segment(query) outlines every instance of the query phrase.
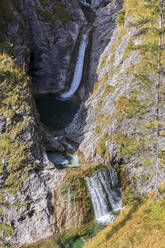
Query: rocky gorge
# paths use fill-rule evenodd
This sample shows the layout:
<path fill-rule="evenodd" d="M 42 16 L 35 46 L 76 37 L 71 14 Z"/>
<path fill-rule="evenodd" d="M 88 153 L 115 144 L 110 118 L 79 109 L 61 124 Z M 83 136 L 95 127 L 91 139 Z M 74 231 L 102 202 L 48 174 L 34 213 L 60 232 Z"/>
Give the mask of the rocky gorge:
<path fill-rule="evenodd" d="M 128 0 L 93 0 L 89 1 L 47 0 L 2 0 L 0 8 L 0 53 L 0 208 L 0 247 L 23 247 L 49 237 L 55 237 L 55 241 L 44 246 L 40 242 L 37 247 L 73 247 L 61 244 L 59 240 L 60 234 L 71 232 L 76 229 L 71 236 L 73 240 L 84 236 L 92 230 L 88 226 L 94 220 L 100 224 L 109 224 L 116 219 L 116 215 L 123 207 L 121 200 L 123 190 L 125 207 L 127 212 L 127 203 L 136 204 L 134 200 L 141 201 L 145 195 L 154 191 L 156 197 L 162 197 L 164 193 L 163 183 L 165 179 L 165 171 L 164 162 L 165 158 L 164 139 L 165 132 L 164 85 L 164 65 L 165 57 L 164 44 L 165 40 L 164 33 L 165 4 L 163 0 L 156 1 Z M 97 244 L 92 247 L 102 247 Z M 84 231 L 83 235 L 77 234 Z"/>

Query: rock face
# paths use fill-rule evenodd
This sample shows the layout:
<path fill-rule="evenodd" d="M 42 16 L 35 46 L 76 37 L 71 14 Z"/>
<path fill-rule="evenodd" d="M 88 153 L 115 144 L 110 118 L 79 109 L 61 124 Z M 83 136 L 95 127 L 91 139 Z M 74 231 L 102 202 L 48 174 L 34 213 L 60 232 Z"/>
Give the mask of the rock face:
<path fill-rule="evenodd" d="M 10 1 L 2 1 L 1 12 L 1 28 L 5 31 L 1 35 L 0 39 L 1 49 L 11 54 L 11 45 L 5 41 L 10 41 L 13 45 L 13 52 L 22 71 L 20 70 L 13 59 L 8 55 L 2 55 L 0 59 L 0 86 L 1 90 L 0 97 L 0 164 L 0 200 L 1 204 L 0 213 L 0 246 L 2 247 L 9 244 L 13 247 L 18 247 L 23 244 L 30 243 L 49 236 L 56 232 L 54 214 L 54 192 L 62 181 L 66 174 L 66 171 L 59 171 L 48 161 L 42 139 L 43 135 L 43 130 L 39 121 L 32 98 L 31 82 L 24 72 L 27 71 L 33 76 L 33 87 L 36 94 L 40 94 L 49 92 L 59 92 L 67 85 L 66 78 L 69 78 L 71 73 L 69 70 L 71 62 L 71 56 L 76 50 L 80 28 L 86 24 L 86 20 L 80 7 L 79 2 L 75 1 L 64 3 L 56 1 L 50 5 L 51 1 L 47 3 L 43 1 L 19 1 L 15 4 Z M 51 147 L 58 147 L 58 150 L 64 150 L 63 145 L 52 143 Z"/>
<path fill-rule="evenodd" d="M 142 23 L 140 26 L 140 14 L 135 8 L 134 3 L 125 0 L 124 8 L 120 13 L 118 17 L 118 26 L 113 33 L 111 40 L 100 57 L 97 69 L 98 80 L 90 97 L 81 107 L 72 124 L 66 130 L 69 137 L 73 137 L 80 144 L 79 149 L 83 154 L 86 161 L 99 161 L 105 163 L 109 161 L 117 166 L 120 171 L 125 171 L 127 184 L 131 184 L 134 189 L 141 194 L 148 192 L 154 187 L 159 196 L 158 184 L 163 181 L 165 176 L 164 165 L 164 134 L 165 122 L 164 115 L 165 111 L 163 103 L 164 99 L 163 90 L 163 85 L 164 77 L 162 64 L 165 57 L 165 53 L 163 49 L 154 53 L 148 48 L 151 46 L 158 47 L 162 47 L 161 41 L 162 37 L 157 35 L 154 40 L 152 32 L 149 25 L 156 29 L 160 27 L 159 14 L 155 16 L 152 12 L 154 4 L 144 18 L 148 15 L 151 14 L 155 24 L 151 24 L 149 20 L 146 26 Z M 139 2 L 136 7 L 145 10 L 145 3 Z"/>
<path fill-rule="evenodd" d="M 63 3 L 55 0 L 55 4 L 51 4 L 51 0 L 45 7 L 40 1 L 22 1 L 22 11 L 25 18 L 30 31 L 30 48 L 31 52 L 30 63 L 31 66 L 30 71 L 34 81 L 34 92 L 38 94 L 49 93 L 54 93 L 62 91 L 66 87 L 67 83 L 69 83 L 68 79 L 71 79 L 72 58 L 74 53 L 77 53 L 76 45 L 77 47 L 78 38 L 81 32 L 80 32 L 87 23 L 78 1 L 74 0 L 75 1 L 68 1 Z M 60 19 L 55 21 L 54 15 L 59 15 Z"/>
<path fill-rule="evenodd" d="M 92 5 L 91 7 L 93 10 L 95 14 L 95 19 L 92 26 L 93 26 L 92 42 L 91 46 L 90 55 L 89 70 L 87 83 L 88 87 L 87 89 L 86 96 L 88 96 L 89 90 L 90 92 L 93 88 L 94 83 L 96 82 L 98 78 L 98 73 L 97 75 L 96 70 L 98 65 L 99 59 L 105 48 L 109 42 L 111 38 L 114 29 L 116 25 L 116 19 L 118 12 L 122 7 L 122 1 L 120 0 L 110 1 L 104 0 L 106 1 L 102 1 L 98 0 L 100 1 L 92 1 Z"/>
<path fill-rule="evenodd" d="M 34 94 L 59 93 L 68 87 L 73 75 L 74 68 L 81 36 L 88 23 L 91 9 L 87 12 L 79 2 L 75 0 L 71 1 L 32 1 L 22 0 L 15 2 L 3 0 L 1 8 L 1 20 L 0 24 L 3 31 L 0 39 L 1 49 L 7 53 L 12 54 L 12 57 L 5 54 L 1 56 L 0 79 L 1 95 L 0 114 L 0 156 L 1 160 L 0 165 L 0 200 L 1 204 L 0 213 L 0 246 L 11 245 L 11 247 L 18 247 L 26 243 L 31 243 L 49 236 L 60 231 L 86 223 L 93 218 L 92 206 L 86 185 L 82 177 L 74 179 L 74 173 L 66 173 L 66 171 L 58 171 L 48 159 L 46 153 L 45 148 L 43 144 L 46 144 L 46 149 L 53 150 L 64 151 L 69 144 L 65 141 L 55 141 L 50 134 L 45 134 L 35 109 L 35 105 L 32 99 L 31 80 L 26 75 L 27 71 L 30 75 L 33 82 L 32 86 Z M 108 42 L 113 28 L 114 28 L 117 11 L 121 5 L 118 1 L 114 1 L 109 4 L 106 1 L 103 5 L 101 1 L 91 5 L 97 17 L 94 24 L 95 29 L 92 40 L 101 33 L 100 20 L 102 27 L 112 19 L 112 25 L 106 35 L 103 43 L 101 35 L 98 41 L 99 43 L 92 42 L 93 49 L 91 55 L 90 64 L 91 78 L 94 73 L 98 59 L 105 46 Z M 69 181 L 73 187 L 68 186 L 66 194 L 61 193 Z M 94 81 L 92 80 L 90 85 L 87 84 L 83 87 L 88 91 Z M 80 189 L 74 192 L 75 184 L 80 185 Z M 70 206 L 70 212 L 66 213 L 66 205 Z M 97 51 L 97 44 L 101 45 L 101 50 Z M 104 18 L 107 14 L 113 16 L 111 17 Z M 13 59 L 13 55 L 17 58 L 17 62 Z M 98 8 L 104 8 L 102 13 Z M 77 212 L 81 213 L 77 219 Z M 79 200 L 79 192 L 81 196 Z"/>
<path fill-rule="evenodd" d="M 158 16 L 153 16 L 154 24 L 150 22 L 149 16 L 154 13 L 152 5 L 149 12 L 145 11 L 146 7 L 144 2 L 140 1 L 135 6 L 134 1 L 124 1 L 124 9 L 120 11 L 117 20 L 118 24 L 116 28 L 116 17 L 122 6 L 122 0 L 92 0 L 90 9 L 83 7 L 79 1 L 19 0 L 21 1 L 1 0 L 0 26 L 2 33 L 0 37 L 0 50 L 7 52 L 10 56 L 6 54 L 0 55 L 0 201 L 0 246 L 10 245 L 14 248 L 26 243 L 31 243 L 72 227 L 76 227 L 89 221 L 93 218 L 92 208 L 88 190 L 84 180 L 88 169 L 92 170 L 96 164 L 111 164 L 128 176 L 123 179 L 141 194 L 148 192 L 154 187 L 158 195 L 159 191 L 158 184 L 165 178 L 164 169 L 165 152 L 164 147 L 165 123 L 164 94 L 164 77 L 162 65 L 165 57 L 161 42 L 160 31 L 156 38 L 152 36 L 152 30 L 158 30 Z M 82 34 L 87 26 L 91 27 L 90 45 L 87 50 L 86 58 L 87 64 L 83 78 L 84 83 L 79 90 L 80 99 L 83 99 L 80 109 L 70 126 L 61 132 L 61 139 L 53 139 L 58 134 L 45 133 L 39 119 L 33 99 L 32 90 L 36 94 L 45 94 L 50 93 L 59 94 L 68 89 L 73 75 L 78 49 Z M 61 151 L 70 150 L 72 142 L 79 145 L 79 151 L 88 165 L 84 165 L 83 170 L 58 171 L 47 158 L 46 149 L 50 151 Z M 135 7 L 145 14 L 141 20 Z M 31 81 L 27 76 L 27 71 L 32 78 L 32 88 Z M 17 59 L 17 66 L 13 54 Z M 87 98 L 91 89 L 91 96 Z M 76 212 L 80 213 L 78 218 Z"/>
<path fill-rule="evenodd" d="M 21 244 L 33 242 L 44 237 L 48 237 L 54 233 L 53 202 L 53 195 L 54 191 L 65 175 L 65 172 L 57 171 L 53 165 L 48 161 L 46 153 L 41 141 L 41 137 L 42 129 L 39 128 L 39 124 L 32 99 L 32 95 L 30 87 L 30 80 L 16 65 L 14 61 L 7 55 L 1 55 L 0 60 L 0 70 L 1 74 L 0 83 L 1 91 L 0 96 L 1 102 L 0 106 L 1 116 L 0 141 L 0 170 L 1 174 L 0 179 L 0 200 L 1 204 L 0 213 L 0 221 L 1 227 L 0 231 L 1 241 L 0 246 L 3 247 L 3 243 L 10 243 L 12 247 L 19 247 Z"/>
<path fill-rule="evenodd" d="M 55 197 L 54 213 L 55 219 L 59 221 L 55 223 L 55 233 L 58 233 L 64 230 L 67 230 L 71 228 L 77 227 L 89 222 L 89 221 L 93 220 L 94 217 L 92 205 L 90 197 L 84 177 L 84 172 L 80 169 L 69 169 L 67 174 L 63 182 L 62 183 L 55 192 L 54 199 Z"/>
<path fill-rule="evenodd" d="M 113 30 L 115 26 L 115 21 L 118 11 L 122 6 L 122 0 L 108 1 L 95 1 L 91 3 L 91 8 L 84 8 L 78 0 L 61 2 L 56 0 L 52 3 L 51 1 L 31 1 L 21 0 L 16 6 L 8 1 L 8 7 L 11 12 L 13 21 L 8 26 L 8 39 L 14 46 L 14 52 L 17 58 L 18 63 L 23 69 L 29 72 L 33 80 L 33 91 L 37 94 L 55 93 L 58 94 L 68 88 L 71 82 L 79 47 L 81 35 L 85 30 L 90 21 L 92 35 L 90 44 L 91 48 L 87 56 L 90 63 L 88 70 L 89 74 L 88 81 L 86 75 L 84 79 L 86 81 L 85 86 L 86 92 L 81 94 L 87 96 L 89 91 L 92 87 L 97 78 L 96 71 L 98 60 L 105 47 L 109 41 Z"/>
<path fill-rule="evenodd" d="M 86 20 L 79 3 L 77 0 L 71 1 L 53 1 L 55 2 L 47 1 L 33 1 L 21 0 L 19 4 L 19 9 L 13 13 L 15 19 L 17 17 L 16 23 L 11 23 L 8 28 L 9 39 L 14 45 L 15 53 L 19 63 L 23 68 L 26 64 L 27 66 L 26 70 L 28 70 L 33 78 L 33 89 L 36 94 L 53 93 L 57 93 L 66 88 L 72 76 L 72 67 L 74 67 L 74 61 L 72 61 L 73 55 L 77 53 L 78 39 L 84 26 L 87 24 Z M 16 34 L 21 28 L 26 30 L 26 36 L 20 38 L 21 34 L 16 37 Z M 22 39 L 26 39 L 25 41 L 20 40 Z"/>

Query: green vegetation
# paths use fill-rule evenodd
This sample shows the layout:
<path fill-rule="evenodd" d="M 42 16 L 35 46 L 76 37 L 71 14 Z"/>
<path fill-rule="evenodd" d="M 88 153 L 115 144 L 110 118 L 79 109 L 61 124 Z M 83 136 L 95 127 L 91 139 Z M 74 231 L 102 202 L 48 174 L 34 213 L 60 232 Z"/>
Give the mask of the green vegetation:
<path fill-rule="evenodd" d="M 7 54 L 4 53 L 0 55 L 0 111 L 1 115 L 2 123 L 4 122 L 3 132 L 0 136 L 0 173 L 4 174 L 5 182 L 1 185 L 0 198 L 0 212 L 4 217 L 5 209 L 13 207 L 17 208 L 18 212 L 22 208 L 26 206 L 26 202 L 18 201 L 13 202 L 13 205 L 4 199 L 5 193 L 16 194 L 22 190 L 22 186 L 23 182 L 27 177 L 30 170 L 35 169 L 38 165 L 34 161 L 32 153 L 35 149 L 35 144 L 30 141 L 32 140 L 26 141 L 26 134 L 24 134 L 29 127 L 31 128 L 34 122 L 33 106 L 31 102 L 31 85 L 30 80 L 25 73 L 20 70 L 15 61 Z M 9 225 L 4 222 L 0 224 L 0 236 L 13 236 L 13 228 Z M 32 129 L 32 136 L 34 131 L 36 130 Z"/>
<path fill-rule="evenodd" d="M 77 175 L 75 178 L 74 172 L 71 171 L 65 179 L 63 183 L 62 184 L 62 188 L 60 188 L 60 194 L 63 195 L 67 195 L 68 191 L 68 187 L 70 189 L 71 199 L 71 203 L 75 204 L 76 202 L 80 203 L 82 201 L 90 211 L 92 208 L 89 192 L 88 194 L 88 190 L 87 187 L 83 174 L 80 174 L 80 176 Z"/>
<path fill-rule="evenodd" d="M 98 145 L 97 143 L 96 151 L 100 156 L 104 157 L 108 156 L 108 147 L 106 143 L 106 142 L 109 138 L 108 132 L 107 134 L 106 132 L 102 135 L 101 140 L 100 138 Z"/>
<path fill-rule="evenodd" d="M 52 10 L 42 9 L 38 7 L 35 7 L 36 12 L 44 19 L 44 21 L 52 23 L 58 20 L 62 21 L 63 23 L 68 22 L 69 19 L 65 4 L 57 0 L 55 0 L 53 5 L 51 9 Z M 45 0 L 41 0 L 42 5 L 45 7 L 48 5 L 49 5 L 49 1 Z"/>
<path fill-rule="evenodd" d="M 85 242 L 90 238 L 96 235 L 96 233 L 102 229 L 104 228 L 92 222 L 89 222 L 91 223 L 82 226 L 76 229 L 72 229 L 63 233 L 59 234 L 57 237 L 57 243 L 61 246 L 59 247 L 64 247 L 69 248 L 73 246 L 70 245 L 78 238 L 83 238 L 83 239 Z M 83 243 L 84 245 L 84 242 Z"/>
<path fill-rule="evenodd" d="M 96 235 L 103 227 L 96 224 L 92 222 L 88 223 L 90 224 L 83 225 L 78 228 L 73 228 L 67 231 L 61 233 L 48 239 L 37 242 L 36 244 L 24 246 L 20 248 L 79 248 L 83 247 L 84 243 L 85 242 L 90 238 Z"/>
<path fill-rule="evenodd" d="M 100 86 L 106 82 L 108 78 L 108 76 L 106 75 L 102 77 L 95 83 L 93 90 L 93 93 L 97 92 L 97 91 L 100 87 Z"/>
<path fill-rule="evenodd" d="M 123 157 L 129 159 L 134 155 L 139 153 L 141 151 L 142 147 L 141 148 L 141 143 L 138 141 L 137 140 L 135 136 L 126 137 L 124 134 L 120 133 L 116 133 L 113 137 L 113 142 L 114 140 L 117 144 L 118 150 L 118 158 L 122 158 Z"/>
<path fill-rule="evenodd" d="M 0 28 L 1 32 L 0 37 L 0 43 L 5 41 L 6 35 L 7 33 L 8 23 L 10 23 L 14 21 L 14 17 L 13 14 L 11 7 L 11 1 L 9 0 L 1 0 L 0 13 Z"/>
<path fill-rule="evenodd" d="M 18 68 L 14 61 L 7 54 L 2 54 L 0 57 L 0 107 L 1 117 L 3 117 L 5 122 L 5 128 L 4 132 L 0 137 L 0 152 L 1 162 L 2 160 L 0 168 L 1 172 L 6 173 L 8 176 L 3 185 L 4 190 L 14 194 L 21 190 L 22 186 L 22 181 L 28 176 L 28 171 L 35 167 L 31 156 L 31 152 L 32 146 L 31 141 L 27 141 L 23 140 L 22 136 L 24 131 L 34 120 L 33 114 L 31 112 L 32 107 L 29 99 L 31 95 L 30 82 L 29 78 Z M 31 113 L 31 118 L 28 113 Z M 23 117 L 26 115 L 25 119 Z M 5 164 L 5 167 L 2 165 Z"/>
<path fill-rule="evenodd" d="M 8 26 L 16 25 L 17 27 L 17 36 L 21 35 L 19 36 L 22 38 L 22 42 L 24 42 L 24 44 L 28 44 L 28 43 L 30 39 L 29 31 L 24 21 L 21 10 L 20 1 L 18 0 L 13 1 L 11 0 L 1 0 L 0 11 L 0 31 L 1 29 L 0 36 L 0 53 L 5 53 L 15 56 L 15 52 L 13 48 L 14 46 L 15 45 L 10 42 L 12 37 L 11 36 L 9 40 L 8 30 Z M 24 62 L 28 61 L 27 60 L 27 53 L 25 52 L 23 52 L 24 58 Z M 14 34 L 11 35 L 14 36 Z M 18 24 L 19 22 L 19 26 Z"/>
<path fill-rule="evenodd" d="M 13 228 L 7 224 L 3 223 L 0 223 L 0 235 L 2 232 L 5 236 L 9 237 L 13 235 Z"/>
<path fill-rule="evenodd" d="M 62 21 L 63 22 L 67 22 L 68 20 L 68 16 L 65 4 L 59 1 L 56 1 L 56 2 L 53 8 L 54 8 L 55 14 L 56 14 L 56 18 Z"/>
<path fill-rule="evenodd" d="M 162 0 L 148 1 L 150 0 L 124 0 L 123 10 L 120 10 L 117 18 L 118 28 L 118 35 L 111 46 L 111 50 L 104 55 L 100 62 L 99 69 L 106 67 L 106 75 L 99 80 L 94 88 L 94 93 L 99 99 L 96 110 L 99 113 L 96 119 L 97 123 L 95 129 L 96 135 L 105 132 L 104 127 L 108 125 L 110 133 L 113 135 L 107 139 L 101 137 L 96 148 L 96 152 L 104 158 L 108 156 L 108 143 L 113 142 L 116 146 L 118 151 L 117 158 L 125 163 L 133 162 L 136 172 L 132 178 L 132 186 L 136 186 L 136 181 L 143 185 L 148 180 L 153 182 L 155 186 L 155 190 L 159 197 L 158 186 L 158 178 L 165 168 L 164 144 L 162 138 L 165 134 L 165 127 L 161 115 L 164 110 L 165 93 L 164 86 L 164 75 L 165 53 L 164 45 L 165 43 L 165 31 L 164 27 L 165 17 L 165 7 L 162 3 Z M 124 39 L 128 41 L 128 45 L 125 41 L 125 48 L 121 64 L 115 66 L 115 58 L 118 47 Z M 106 97 L 111 97 L 115 99 L 110 114 L 104 114 L 104 105 Z M 136 54 L 137 62 L 132 61 L 126 65 L 125 71 L 120 72 L 122 62 L 134 55 Z M 109 88 L 111 80 L 117 74 L 115 86 L 111 89 Z M 111 128 L 111 123 L 117 123 L 116 130 Z M 125 124 L 129 129 L 129 135 L 125 128 Z M 121 92 L 116 98 L 116 91 Z M 107 71 L 108 65 L 110 69 L 109 74 Z M 135 33 L 129 37 L 130 32 Z M 133 134 L 133 129 L 137 131 Z M 162 139 L 162 144 L 158 141 Z"/>
<path fill-rule="evenodd" d="M 40 0 L 41 4 L 45 7 L 48 7 L 51 2 L 49 1 L 51 0 Z"/>
<path fill-rule="evenodd" d="M 122 120 L 122 119 L 126 117 L 129 118 L 137 115 L 141 115 L 141 111 L 144 111 L 144 106 L 141 101 L 136 99 L 136 97 L 131 96 L 133 97 L 128 98 L 124 96 L 121 96 L 116 99 L 115 104 L 116 110 L 115 115 Z"/>
<path fill-rule="evenodd" d="M 155 195 L 156 194 L 152 193 L 141 200 L 138 196 L 135 196 L 134 192 L 130 192 L 126 193 L 124 201 L 126 205 L 125 209 L 121 211 L 115 222 L 107 226 L 105 229 L 100 232 L 85 245 L 84 248 L 107 248 L 105 247 L 122 248 L 164 248 L 165 237 L 164 236 L 165 214 L 165 188 L 163 184 L 160 188 L 160 192 L 162 193 L 163 197 L 160 199 L 154 200 Z"/>
<path fill-rule="evenodd" d="M 35 7 L 35 11 L 40 15 L 40 17 L 44 19 L 44 21 L 49 22 L 55 22 L 56 21 L 56 17 L 48 10 L 44 10 L 38 7 Z"/>
<path fill-rule="evenodd" d="M 117 23 L 119 26 L 124 24 L 125 20 L 125 10 L 123 9 L 121 9 L 118 14 L 117 19 Z"/>

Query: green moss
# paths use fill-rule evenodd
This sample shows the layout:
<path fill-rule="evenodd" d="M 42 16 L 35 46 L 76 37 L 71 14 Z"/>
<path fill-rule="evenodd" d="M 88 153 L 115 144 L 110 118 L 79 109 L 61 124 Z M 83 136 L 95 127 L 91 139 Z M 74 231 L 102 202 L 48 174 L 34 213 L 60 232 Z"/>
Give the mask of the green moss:
<path fill-rule="evenodd" d="M 0 203 L 2 201 L 4 197 L 2 193 L 0 193 Z"/>
<path fill-rule="evenodd" d="M 103 69 L 107 60 L 108 56 L 109 55 L 105 55 L 101 60 L 100 66 L 99 64 L 100 69 Z"/>
<path fill-rule="evenodd" d="M 83 174 L 78 176 L 75 178 L 74 174 L 69 173 L 67 177 L 65 179 L 64 183 L 62 184 L 62 188 L 60 188 L 60 194 L 65 195 L 66 195 L 68 191 L 68 187 L 70 189 L 71 199 L 71 203 L 74 204 L 77 202 L 81 203 L 82 202 L 84 203 L 87 209 L 91 210 L 92 208 L 92 206 L 89 193 L 88 192 L 87 186 L 85 181 L 84 176 Z"/>
<path fill-rule="evenodd" d="M 28 127 L 30 120 L 32 124 L 33 117 L 29 117 L 23 118 L 26 113 L 30 113 L 32 107 L 28 99 L 30 98 L 30 81 L 28 77 L 22 72 L 11 58 L 8 55 L 4 54 L 0 56 L 0 89 L 1 87 L 0 96 L 0 111 L 4 117 L 6 121 L 6 132 L 0 136 L 0 156 L 2 160 L 4 160 L 8 176 L 3 186 L 4 189 L 12 193 L 16 193 L 22 189 L 22 181 L 26 178 L 28 171 L 35 167 L 32 160 L 31 153 L 32 145 L 30 141 L 28 142 L 21 141 L 20 137 L 21 137 L 24 130 Z M 3 169 L 1 165 L 1 170 Z"/>
<path fill-rule="evenodd" d="M 97 125 L 95 129 L 95 133 L 98 134 L 100 134 L 102 127 Z"/>
<path fill-rule="evenodd" d="M 15 17 L 13 11 L 13 9 L 18 10 L 16 11 L 20 12 L 20 5 L 19 0 L 12 1 L 10 0 L 1 0 L 0 13 L 0 31 L 1 29 L 0 36 L 0 43 L 2 48 L 3 43 L 6 42 L 7 36 L 8 24 L 10 23 L 14 23 L 15 21 Z"/>
<path fill-rule="evenodd" d="M 79 242 L 77 246 L 77 241 L 82 238 L 83 242 L 96 235 L 96 233 L 97 233 L 105 227 L 96 224 L 92 222 L 88 223 L 90 224 L 83 225 L 78 228 L 73 228 L 67 231 L 61 233 L 55 236 L 52 236 L 51 238 L 40 241 L 35 244 L 22 246 L 21 248 L 50 248 L 69 247 L 82 247 Z"/>
<path fill-rule="evenodd" d="M 118 157 L 120 158 L 124 157 L 128 159 L 129 159 L 134 155 L 140 153 L 140 152 L 142 148 L 141 143 L 138 141 L 137 140 L 135 136 L 132 136 L 128 137 L 121 133 L 116 133 L 118 134 L 114 134 L 112 138 L 114 142 L 116 142 L 118 149 Z"/>
<path fill-rule="evenodd" d="M 118 118 L 123 119 L 125 117 L 129 118 L 136 115 L 137 116 L 142 115 L 144 112 L 144 107 L 145 107 L 143 102 L 139 100 L 135 99 L 137 98 L 132 96 L 133 97 L 128 98 L 124 96 L 121 96 L 117 98 L 115 102 L 116 111 L 115 113 Z"/>
<path fill-rule="evenodd" d="M 102 98 L 106 99 L 104 98 L 109 95 L 115 91 L 115 87 L 108 84 L 107 83 L 104 87 L 102 97 Z"/>
<path fill-rule="evenodd" d="M 57 20 L 59 20 L 63 22 L 64 23 L 68 21 L 69 19 L 65 4 L 61 2 L 57 1 L 56 0 L 51 10 L 47 10 L 39 8 L 40 7 L 35 7 L 36 12 L 47 22 L 52 23 L 56 21 Z M 42 3 L 45 7 L 48 4 L 46 0 L 43 0 Z"/>
<path fill-rule="evenodd" d="M 117 19 L 117 23 L 119 26 L 124 24 L 125 20 L 125 10 L 123 9 L 119 11 L 118 14 Z"/>
<path fill-rule="evenodd" d="M 84 240 L 87 240 L 92 237 L 96 235 L 97 232 L 104 228 L 92 222 L 89 222 L 91 223 L 82 226 L 76 229 L 75 228 L 58 235 L 56 241 L 57 239 L 57 243 L 61 246 L 65 246 L 70 243 L 72 243 L 74 239 L 79 237 L 83 237 Z"/>
<path fill-rule="evenodd" d="M 109 137 L 108 133 L 105 132 L 102 136 L 98 143 L 96 147 L 96 148 L 97 155 L 98 153 L 101 157 L 105 157 L 107 154 L 108 150 L 107 150 L 108 148 L 106 144 L 106 143 L 109 138 Z"/>
<path fill-rule="evenodd" d="M 50 11 L 46 10 L 42 10 L 41 8 L 37 7 L 35 7 L 35 11 L 47 22 L 52 22 L 56 21 L 56 18 Z"/>
<path fill-rule="evenodd" d="M 2 234 L 2 232 L 5 236 L 10 237 L 13 235 L 13 228 L 7 224 L 5 223 L 0 223 L 0 234 Z"/>
<path fill-rule="evenodd" d="M 61 20 L 63 22 L 67 22 L 69 20 L 68 15 L 65 4 L 59 1 L 56 1 L 56 2 L 53 8 L 54 8 L 55 14 L 57 19 Z"/>
<path fill-rule="evenodd" d="M 102 85 L 107 81 L 108 77 L 108 75 L 105 75 L 101 77 L 95 84 L 93 89 L 93 93 L 97 92 L 97 91 L 101 85 Z"/>
<path fill-rule="evenodd" d="M 133 189 L 129 189 L 129 190 L 128 192 L 124 194 L 123 200 L 123 204 L 126 206 L 131 206 L 136 205 L 140 203 L 142 199 L 141 195 L 140 195 Z"/>
<path fill-rule="evenodd" d="M 14 206 L 18 209 L 17 210 L 18 212 L 21 208 L 25 208 L 27 205 L 27 203 L 25 202 L 21 202 L 15 201 L 13 205 Z"/>
<path fill-rule="evenodd" d="M 40 0 L 41 4 L 45 7 L 49 6 L 50 4 L 50 0 Z"/>

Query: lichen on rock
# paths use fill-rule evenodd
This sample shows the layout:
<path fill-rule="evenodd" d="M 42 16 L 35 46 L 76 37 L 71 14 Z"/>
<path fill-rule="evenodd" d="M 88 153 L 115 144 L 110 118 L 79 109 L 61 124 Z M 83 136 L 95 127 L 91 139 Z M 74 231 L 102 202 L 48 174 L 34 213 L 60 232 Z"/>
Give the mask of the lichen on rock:
<path fill-rule="evenodd" d="M 106 162 L 110 161 L 122 170 L 126 170 L 128 182 L 142 194 L 150 191 L 154 186 L 157 191 L 159 183 L 164 179 L 164 173 L 163 158 L 162 154 L 164 149 L 164 138 L 163 134 L 164 126 L 164 108 L 162 102 L 164 101 L 163 88 L 164 75 L 163 72 L 163 63 L 165 56 L 163 47 L 164 35 L 159 25 L 159 1 L 154 3 L 149 3 L 146 1 L 135 1 L 124 1 L 123 10 L 120 11 L 117 21 L 119 25 L 114 31 L 110 41 L 101 56 L 97 70 L 98 80 L 90 97 L 85 104 L 87 118 L 81 128 L 82 135 L 78 135 L 81 136 L 79 149 L 84 155 L 85 160 L 89 162 L 94 161 Z M 68 135 L 73 136 L 77 139 L 77 129 L 80 133 L 80 129 L 71 124 Z M 75 119 L 78 127 L 81 118 L 83 108 L 81 108 L 79 118 L 78 115 Z M 159 44 L 161 37 L 163 43 Z"/>

